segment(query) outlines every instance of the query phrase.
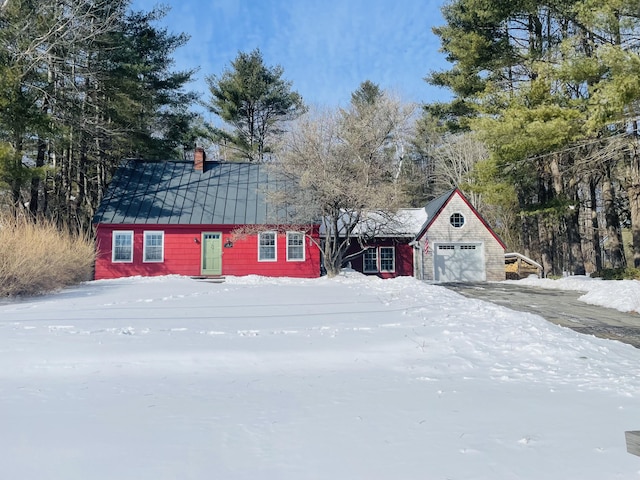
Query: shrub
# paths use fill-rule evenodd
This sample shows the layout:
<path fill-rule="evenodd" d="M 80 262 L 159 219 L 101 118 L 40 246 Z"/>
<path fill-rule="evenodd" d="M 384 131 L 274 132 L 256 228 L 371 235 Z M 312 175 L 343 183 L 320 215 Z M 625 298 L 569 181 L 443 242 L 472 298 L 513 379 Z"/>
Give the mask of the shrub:
<path fill-rule="evenodd" d="M 640 268 L 632 268 L 630 267 L 628 268 L 604 269 L 600 271 L 591 274 L 592 277 L 600 277 L 606 280 L 612 280 L 633 279 L 640 280 Z"/>
<path fill-rule="evenodd" d="M 43 221 L 36 223 L 26 219 L 5 218 L 0 219 L 0 296 L 33 295 L 49 292 L 74 284 L 91 279 L 95 256 L 94 241 L 87 235 L 75 235 L 61 230 L 51 222 Z"/>

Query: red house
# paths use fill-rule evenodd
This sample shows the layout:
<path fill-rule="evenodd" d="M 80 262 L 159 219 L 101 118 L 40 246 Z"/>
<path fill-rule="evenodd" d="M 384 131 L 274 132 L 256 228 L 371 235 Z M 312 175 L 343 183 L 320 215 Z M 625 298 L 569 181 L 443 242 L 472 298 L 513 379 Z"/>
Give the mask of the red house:
<path fill-rule="evenodd" d="M 265 199 L 269 190 L 286 188 L 286 183 L 276 177 L 265 165 L 248 163 L 206 162 L 203 149 L 196 149 L 195 162 L 128 160 L 118 169 L 94 218 L 97 235 L 97 256 L 94 278 L 101 279 L 138 275 L 147 276 L 174 274 L 193 276 L 256 275 L 317 278 L 320 274 L 320 253 L 314 241 L 318 240 L 319 225 L 282 225 L 287 212 L 271 207 Z"/>
<path fill-rule="evenodd" d="M 401 209 L 394 214 L 370 214 L 356 227 L 347 255 L 352 268 L 362 273 L 386 278 L 412 275 L 419 279 L 432 282 L 469 282 L 500 281 L 505 279 L 505 244 L 460 190 L 456 188 L 445 193 L 431 201 L 422 209 Z M 321 236 L 326 233 L 321 226 Z"/>
<path fill-rule="evenodd" d="M 427 219 L 427 214 L 424 208 L 399 209 L 396 213 L 369 213 L 366 218 L 357 225 L 352 234 L 352 239 L 345 255 L 351 268 L 366 275 L 373 275 L 383 278 L 393 278 L 399 276 L 413 276 L 415 272 L 414 263 L 415 237 Z M 325 235 L 325 228 L 321 226 L 320 233 L 321 237 Z"/>

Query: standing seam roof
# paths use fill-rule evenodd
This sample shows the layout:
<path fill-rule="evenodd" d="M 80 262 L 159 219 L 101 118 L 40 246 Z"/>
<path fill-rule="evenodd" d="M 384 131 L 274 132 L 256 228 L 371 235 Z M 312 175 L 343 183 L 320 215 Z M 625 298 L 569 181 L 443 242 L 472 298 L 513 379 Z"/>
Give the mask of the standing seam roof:
<path fill-rule="evenodd" d="M 124 161 L 117 171 L 93 220 L 95 224 L 227 224 L 232 225 L 277 223 L 276 208 L 269 205 L 266 199 L 265 191 L 287 187 L 285 180 L 279 181 L 277 175 L 270 174 L 264 165 L 249 163 L 233 163 L 207 162 L 203 172 L 194 171 L 193 162 L 177 161 L 148 161 L 131 159 Z"/>

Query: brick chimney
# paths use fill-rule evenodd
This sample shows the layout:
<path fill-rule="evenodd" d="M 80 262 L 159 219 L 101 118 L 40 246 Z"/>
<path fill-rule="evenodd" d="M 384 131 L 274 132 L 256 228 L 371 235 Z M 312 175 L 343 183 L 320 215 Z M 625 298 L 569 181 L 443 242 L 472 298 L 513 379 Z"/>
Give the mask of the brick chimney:
<path fill-rule="evenodd" d="M 196 147 L 194 153 L 194 170 L 201 172 L 205 171 L 204 170 L 204 166 L 206 158 L 205 150 L 201 147 Z"/>

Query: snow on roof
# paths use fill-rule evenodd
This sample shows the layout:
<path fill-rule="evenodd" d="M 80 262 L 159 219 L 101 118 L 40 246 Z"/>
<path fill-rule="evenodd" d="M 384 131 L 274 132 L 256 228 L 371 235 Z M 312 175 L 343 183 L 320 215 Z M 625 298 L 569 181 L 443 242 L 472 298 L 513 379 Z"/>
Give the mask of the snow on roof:
<path fill-rule="evenodd" d="M 357 236 L 398 237 L 415 237 L 427 219 L 427 214 L 424 208 L 401 208 L 394 213 L 388 212 L 368 212 L 355 228 L 352 235 Z M 341 220 L 338 226 L 339 231 L 343 232 L 346 225 L 350 225 L 349 217 L 349 213 L 345 211 Z M 320 236 L 326 235 L 328 221 L 321 222 L 320 231 Z"/>

